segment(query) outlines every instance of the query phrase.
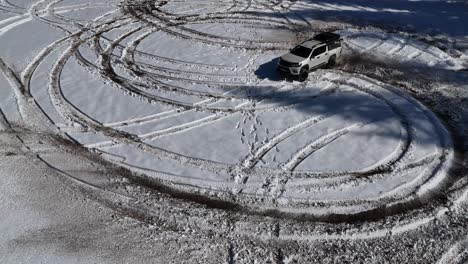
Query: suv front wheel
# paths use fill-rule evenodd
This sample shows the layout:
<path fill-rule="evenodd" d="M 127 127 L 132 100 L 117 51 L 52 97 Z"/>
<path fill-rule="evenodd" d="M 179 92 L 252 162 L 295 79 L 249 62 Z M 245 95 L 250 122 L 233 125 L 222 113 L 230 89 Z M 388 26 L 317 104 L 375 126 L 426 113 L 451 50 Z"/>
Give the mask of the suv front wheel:
<path fill-rule="evenodd" d="M 301 82 L 305 82 L 303 81 L 307 80 L 309 71 L 305 67 L 301 69 L 299 75 L 299 81 Z"/>

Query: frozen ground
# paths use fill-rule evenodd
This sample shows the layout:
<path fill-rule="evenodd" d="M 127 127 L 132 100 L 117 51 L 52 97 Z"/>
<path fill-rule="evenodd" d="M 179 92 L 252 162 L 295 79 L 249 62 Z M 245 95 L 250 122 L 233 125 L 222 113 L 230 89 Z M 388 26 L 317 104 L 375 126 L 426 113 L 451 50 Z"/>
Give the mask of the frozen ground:
<path fill-rule="evenodd" d="M 0 1 L 0 139 L 1 219 L 0 260 L 4 263 L 97 263 L 394 263 L 464 263 L 468 261 L 467 240 L 467 206 L 468 78 L 468 4 L 463 1 L 177 1 L 22 1 Z M 344 53 L 336 68 L 316 70 L 305 83 L 281 79 L 274 71 L 277 58 L 297 43 L 324 29 L 336 31 L 344 37 Z"/>

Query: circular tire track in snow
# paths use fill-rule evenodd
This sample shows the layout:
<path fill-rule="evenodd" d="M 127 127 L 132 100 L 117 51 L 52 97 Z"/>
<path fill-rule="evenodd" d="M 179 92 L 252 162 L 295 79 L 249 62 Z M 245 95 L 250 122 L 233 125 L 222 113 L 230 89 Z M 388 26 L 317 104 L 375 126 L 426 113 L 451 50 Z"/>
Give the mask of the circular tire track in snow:
<path fill-rule="evenodd" d="M 199 186 L 191 191 L 211 189 L 211 191 L 224 193 L 235 192 L 239 193 L 239 203 L 244 199 L 247 204 L 253 201 L 258 204 L 257 198 L 259 190 L 268 189 L 266 197 L 266 208 L 274 205 L 276 210 L 294 211 L 299 210 L 319 219 L 328 219 L 329 215 L 341 215 L 360 214 L 380 208 L 387 207 L 389 203 L 406 203 L 410 200 L 421 197 L 426 193 L 435 189 L 443 180 L 444 169 L 446 158 L 450 159 L 451 147 L 447 132 L 430 113 L 415 101 L 407 98 L 397 90 L 381 86 L 371 80 L 365 80 L 361 77 L 347 81 L 331 80 L 334 85 L 346 85 L 386 103 L 405 126 L 406 143 L 400 144 L 402 149 L 392 152 L 395 157 L 385 157 L 386 164 L 382 160 L 367 170 L 353 172 L 349 171 L 314 172 L 302 171 L 292 173 L 292 177 L 284 177 L 288 170 L 294 170 L 288 164 L 284 166 L 285 170 L 273 170 L 266 168 L 254 168 L 258 161 L 270 150 L 285 139 L 306 128 L 337 114 L 338 113 L 327 113 L 321 117 L 311 119 L 289 128 L 279 134 L 277 140 L 273 138 L 253 151 L 254 156 L 242 162 L 237 166 L 229 165 L 202 159 L 196 159 L 183 154 L 173 153 L 145 144 L 145 148 L 153 150 L 151 153 L 159 158 L 175 158 L 179 163 L 184 163 L 190 160 L 192 164 L 214 171 L 221 169 L 234 172 L 234 182 L 223 182 L 217 189 L 213 182 L 200 179 L 195 183 Z M 421 170 L 414 180 L 397 187 L 398 191 L 391 189 L 375 197 L 353 200 L 320 200 L 320 193 L 315 199 L 311 199 L 311 194 L 319 192 L 323 187 L 316 183 L 307 186 L 308 190 L 307 195 L 301 197 L 294 194 L 299 187 L 293 184 L 296 175 L 302 175 L 314 182 L 314 175 L 330 177 L 334 174 L 348 176 L 380 174 L 381 178 L 386 179 L 385 174 L 392 175 L 393 171 L 401 172 L 400 167 L 392 168 L 397 162 L 404 159 L 413 140 L 415 132 L 411 132 L 418 119 L 426 120 L 432 123 L 438 136 L 440 153 L 432 154 L 436 159 L 426 158 L 415 161 L 416 165 L 403 164 L 408 167 L 417 167 L 426 166 L 430 168 Z M 78 50 L 79 45 L 86 43 L 88 39 L 100 34 L 98 32 L 85 39 L 75 42 L 63 54 L 52 70 L 51 89 L 52 101 L 58 110 L 64 117 L 107 136 L 118 136 L 115 140 L 121 144 L 130 144 L 141 148 L 143 138 L 147 140 L 148 136 L 128 136 L 121 132 L 102 128 L 92 120 L 68 103 L 62 95 L 59 77 L 71 54 Z M 102 68 L 98 69 L 102 77 L 107 78 L 126 91 L 161 104 L 186 108 L 191 106 L 182 102 L 152 96 L 141 92 L 128 81 L 120 79 L 110 67 L 110 62 L 104 63 L 104 59 L 108 52 L 104 51 L 100 58 Z M 339 137 L 368 124 L 378 121 L 379 117 L 374 120 L 369 120 L 344 128 L 336 133 L 319 138 L 306 148 L 317 150 L 325 146 Z M 289 206 L 277 206 L 277 198 L 287 199 Z M 214 116 L 207 119 L 208 123 L 214 122 L 226 116 Z M 271 185 L 269 177 L 274 177 L 281 183 Z M 422 116 L 410 117 L 411 112 L 420 112 Z M 197 110 L 220 110 L 201 106 Z M 85 61 L 78 56 L 81 62 L 90 67 L 90 63 Z M 169 134 L 178 132 L 176 128 L 171 130 Z M 426 190 L 422 183 L 426 183 L 429 187 Z M 292 194 L 287 193 L 288 189 L 292 189 Z M 302 180 L 301 185 L 308 184 Z M 161 133 L 153 133 L 159 137 Z M 270 193 L 273 199 L 269 201 Z M 296 162 L 294 168 L 300 163 Z M 254 107 L 252 111 L 257 112 Z M 274 191 L 270 189 L 279 189 Z"/>
<path fill-rule="evenodd" d="M 154 54 L 140 43 L 148 36 L 161 31 L 175 37 L 174 43 L 195 35 L 206 44 L 214 43 L 223 46 L 258 48 L 257 54 L 289 46 L 266 41 L 238 41 L 181 27 L 191 23 L 218 23 L 222 21 L 241 21 L 253 25 L 259 19 L 249 14 L 209 14 L 204 17 L 190 16 L 179 18 L 173 14 L 167 14 L 153 8 L 150 1 L 145 5 L 127 2 L 124 8 L 130 15 L 111 14 L 109 19 L 104 16 L 85 26 L 79 24 L 75 32 L 44 49 L 28 66 L 21 76 L 22 85 L 28 87 L 39 65 L 49 58 L 53 59 L 47 91 L 54 109 L 44 110 L 58 113 L 64 120 L 55 124 L 64 130 L 77 128 L 82 132 L 102 136 L 107 141 L 84 144 L 96 149 L 115 163 L 136 173 L 144 184 L 166 184 L 190 199 L 199 200 L 212 204 L 216 201 L 244 209 L 246 214 L 296 217 L 312 220 L 335 222 L 391 217 L 395 213 L 407 213 L 406 226 L 402 232 L 426 221 L 411 210 L 430 202 L 449 187 L 452 180 L 446 175 L 453 156 L 453 147 L 449 134 L 437 118 L 425 107 L 399 89 L 357 74 L 349 74 L 337 71 L 319 71 L 311 76 L 311 81 L 303 85 L 278 83 L 269 83 L 268 88 L 257 83 L 255 77 L 230 75 L 231 68 L 210 63 L 188 61 Z M 164 105 L 164 111 L 113 122 L 99 119 L 78 106 L 65 90 L 70 73 L 66 66 L 82 68 L 90 76 L 109 84 L 107 88 L 139 98 L 142 104 Z M 230 125 L 222 125 L 234 121 L 244 151 L 242 156 L 231 156 L 235 163 L 217 160 L 212 156 L 197 156 L 189 150 L 176 151 L 157 144 L 167 137 L 177 142 L 179 136 L 188 134 L 200 140 L 198 129 L 222 124 L 219 133 L 226 144 L 232 144 L 228 132 L 234 128 Z M 357 141 L 360 134 L 371 141 L 375 132 L 389 132 L 382 144 L 383 154 L 369 146 L 370 153 L 349 142 Z M 169 168 L 159 171 L 132 161 L 130 156 L 136 153 L 152 161 L 170 164 Z M 357 161 L 326 154 L 339 151 L 341 145 L 350 147 L 346 151 L 357 157 Z M 141 54 L 167 62 L 167 66 L 137 61 L 134 54 Z M 169 123 L 166 127 L 149 129 L 135 132 L 127 129 L 153 123 L 155 128 L 161 123 Z M 272 19 L 266 22 L 273 27 L 294 28 L 280 19 Z M 376 228 L 371 225 L 355 229 L 354 237 L 366 237 L 366 229 Z M 276 115 L 293 121 L 283 127 L 275 123 Z M 377 157 L 372 162 L 359 156 L 360 152 Z M 354 236 L 339 235 L 333 229 L 331 238 L 349 238 Z M 394 227 L 376 231 L 373 235 L 385 234 Z M 391 124 L 388 131 L 377 130 L 386 123 Z M 283 236 L 289 239 L 302 239 L 293 234 Z M 123 161 L 115 159 L 127 151 L 129 156 L 123 156 Z M 194 117 L 183 119 L 188 114 L 201 114 Z M 213 74 L 212 70 L 221 72 L 225 75 Z M 328 162 L 332 167 L 320 166 Z M 196 170 L 201 171 L 196 175 L 190 174 Z M 361 167 L 361 162 L 371 163 Z M 81 140 L 80 136 L 75 134 L 76 140 Z M 51 53 L 56 49 L 59 55 Z"/>

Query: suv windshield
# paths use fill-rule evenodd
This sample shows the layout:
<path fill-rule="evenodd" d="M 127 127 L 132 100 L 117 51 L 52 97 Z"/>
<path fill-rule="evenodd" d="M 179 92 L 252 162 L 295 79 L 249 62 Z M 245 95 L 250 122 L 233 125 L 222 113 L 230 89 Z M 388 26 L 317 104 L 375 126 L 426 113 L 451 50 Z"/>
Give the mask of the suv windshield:
<path fill-rule="evenodd" d="M 306 47 L 300 46 L 296 46 L 296 47 L 292 49 L 290 53 L 297 56 L 305 58 L 308 58 L 311 53 L 312 50 Z"/>

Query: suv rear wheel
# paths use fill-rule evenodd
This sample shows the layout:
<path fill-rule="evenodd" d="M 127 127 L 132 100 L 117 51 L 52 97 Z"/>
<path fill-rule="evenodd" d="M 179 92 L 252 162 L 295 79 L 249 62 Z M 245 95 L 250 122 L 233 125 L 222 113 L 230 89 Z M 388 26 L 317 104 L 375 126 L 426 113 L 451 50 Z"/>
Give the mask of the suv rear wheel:
<path fill-rule="evenodd" d="M 330 57 L 327 64 L 327 68 L 333 68 L 331 67 L 335 66 L 336 62 L 336 56 L 334 55 Z"/>

